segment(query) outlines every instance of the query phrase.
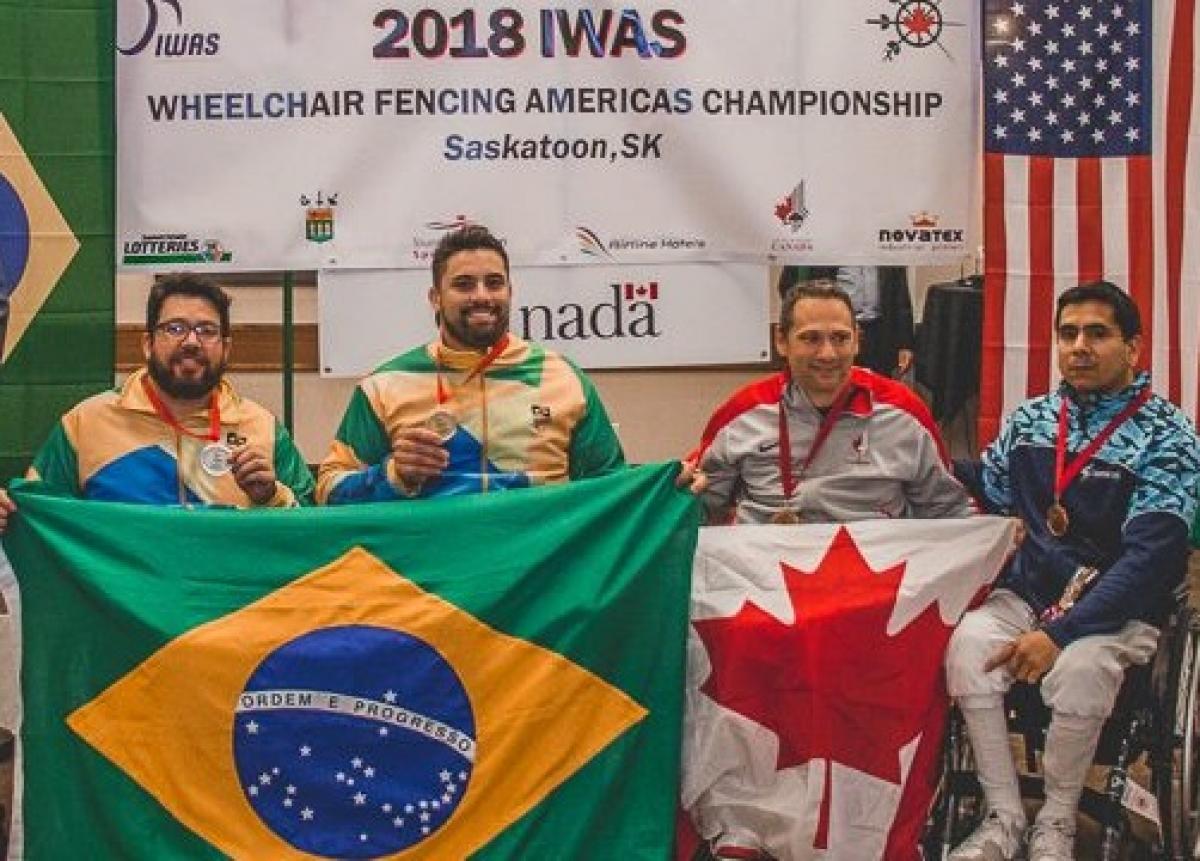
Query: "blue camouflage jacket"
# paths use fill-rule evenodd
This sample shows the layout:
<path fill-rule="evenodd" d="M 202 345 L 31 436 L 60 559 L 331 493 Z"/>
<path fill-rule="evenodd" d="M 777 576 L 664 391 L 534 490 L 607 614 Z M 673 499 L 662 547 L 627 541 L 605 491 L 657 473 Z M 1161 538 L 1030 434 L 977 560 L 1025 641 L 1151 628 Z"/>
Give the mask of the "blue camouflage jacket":
<path fill-rule="evenodd" d="M 1063 397 L 1068 401 L 1068 460 L 1084 448 L 1151 380 L 1143 371 L 1126 390 L 1113 394 L 1083 395 L 1065 383 L 1055 392 L 1026 402 L 1015 411 L 977 464 L 957 464 L 957 473 L 990 512 L 1022 517 L 1028 534 L 996 583 L 1021 595 L 1038 614 L 1058 600 L 1072 575 L 1081 566 L 1097 568 L 1102 574 L 1068 613 L 1043 628 L 1060 647 L 1086 635 L 1114 632 L 1133 618 L 1161 626 L 1173 603 L 1172 592 L 1185 578 L 1191 525 L 1196 514 L 1200 475 L 1200 442 L 1189 419 L 1167 401 L 1155 395 L 1115 431 L 1065 491 L 1062 500 L 1071 517 L 1066 535 L 1057 539 L 1046 526 L 1046 510 L 1052 505 L 1058 416 Z"/>

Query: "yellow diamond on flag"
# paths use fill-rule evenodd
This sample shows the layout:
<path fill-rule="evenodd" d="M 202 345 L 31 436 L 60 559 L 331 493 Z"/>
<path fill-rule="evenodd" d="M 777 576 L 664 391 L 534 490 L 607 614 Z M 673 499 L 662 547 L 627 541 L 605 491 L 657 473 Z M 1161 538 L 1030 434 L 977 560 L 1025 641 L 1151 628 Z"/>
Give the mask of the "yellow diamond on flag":
<path fill-rule="evenodd" d="M 639 704 L 592 673 L 551 650 L 500 632 L 407 579 L 361 548 L 356 549 L 243 608 L 178 636 L 67 719 L 72 730 L 116 765 L 190 829 L 229 856 L 249 858 L 463 858 L 483 847 L 648 713 Z"/>
<path fill-rule="evenodd" d="M 0 319 L 1 364 L 7 360 L 78 250 L 79 242 L 58 209 L 4 117 L 0 114 L 0 299 L 8 295 L 9 309 L 6 332 Z"/>

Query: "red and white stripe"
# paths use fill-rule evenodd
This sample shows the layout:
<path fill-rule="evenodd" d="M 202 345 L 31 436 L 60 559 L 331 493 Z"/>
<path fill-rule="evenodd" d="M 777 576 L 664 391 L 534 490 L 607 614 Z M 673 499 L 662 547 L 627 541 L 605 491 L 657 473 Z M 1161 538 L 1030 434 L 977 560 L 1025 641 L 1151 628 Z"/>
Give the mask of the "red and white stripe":
<path fill-rule="evenodd" d="M 1154 0 L 1153 42 L 1154 51 L 1153 153 L 1149 156 L 1075 159 L 984 154 L 985 301 L 979 435 L 983 445 L 994 437 L 1003 418 L 1025 399 L 1048 391 L 1058 383 L 1052 327 L 1055 297 L 1072 285 L 1102 277 L 1128 290 L 1138 303 L 1144 321 L 1142 364 L 1152 372 L 1156 391 L 1176 403 L 1195 421 L 1200 409 L 1200 81 L 1195 48 L 1200 31 L 1199 0 Z"/>

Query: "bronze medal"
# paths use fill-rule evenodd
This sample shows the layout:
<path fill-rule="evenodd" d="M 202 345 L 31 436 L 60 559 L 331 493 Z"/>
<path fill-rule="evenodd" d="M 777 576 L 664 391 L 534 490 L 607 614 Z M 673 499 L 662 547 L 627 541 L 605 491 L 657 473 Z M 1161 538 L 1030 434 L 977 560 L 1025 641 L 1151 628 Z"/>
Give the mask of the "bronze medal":
<path fill-rule="evenodd" d="M 437 409 L 425 420 L 425 426 L 436 434 L 442 442 L 448 441 L 457 432 L 458 422 L 454 415 L 445 409 Z"/>
<path fill-rule="evenodd" d="M 1057 501 L 1048 508 L 1046 515 L 1046 524 L 1050 533 L 1057 538 L 1063 537 L 1067 532 L 1069 525 L 1069 516 L 1067 511 L 1063 505 Z"/>
<path fill-rule="evenodd" d="M 794 509 L 785 507 L 774 512 L 771 518 L 771 523 L 781 525 L 794 525 L 802 523 L 798 512 Z"/>

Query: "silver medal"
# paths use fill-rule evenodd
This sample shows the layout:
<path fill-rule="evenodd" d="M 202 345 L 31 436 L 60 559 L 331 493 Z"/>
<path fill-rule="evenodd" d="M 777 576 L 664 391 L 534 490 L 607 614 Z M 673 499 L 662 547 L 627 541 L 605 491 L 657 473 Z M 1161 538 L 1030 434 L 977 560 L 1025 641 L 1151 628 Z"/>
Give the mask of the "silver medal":
<path fill-rule="evenodd" d="M 199 455 L 199 462 L 204 472 L 213 477 L 219 477 L 229 473 L 231 469 L 230 461 L 232 454 L 231 448 L 223 443 L 213 441 L 202 448 Z"/>

